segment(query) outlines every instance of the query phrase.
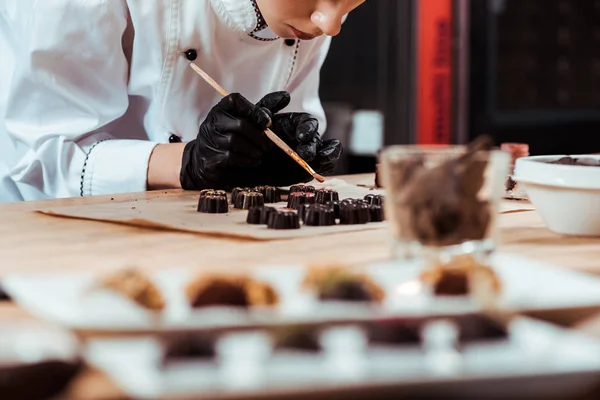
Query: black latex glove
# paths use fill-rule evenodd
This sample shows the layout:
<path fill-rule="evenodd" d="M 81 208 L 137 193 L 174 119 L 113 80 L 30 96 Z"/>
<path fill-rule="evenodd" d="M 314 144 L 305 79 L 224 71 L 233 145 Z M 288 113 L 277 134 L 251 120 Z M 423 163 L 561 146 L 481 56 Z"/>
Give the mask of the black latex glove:
<path fill-rule="evenodd" d="M 290 101 L 289 93 L 283 92 L 277 92 L 265 96 L 256 106 L 269 111 L 272 115 L 272 125 L 270 129 L 283 140 L 319 174 L 326 175 L 332 172 L 343 151 L 341 142 L 337 140 L 322 141 L 318 131 L 319 127 L 318 119 L 307 113 L 276 113 L 288 105 Z M 268 185 L 285 186 L 312 180 L 311 176 L 281 149 L 275 147 L 265 153 L 261 165 L 256 168 L 241 170 L 237 173 L 243 177 L 249 183 L 244 186 Z"/>
<path fill-rule="evenodd" d="M 180 181 L 183 188 L 187 190 L 198 190 L 210 188 L 221 189 L 227 189 L 236 186 L 247 186 L 243 175 L 236 173 L 240 170 L 255 170 L 262 162 L 267 151 L 275 146 L 263 132 L 271 121 L 271 112 L 253 104 L 239 94 L 235 93 L 225 97 L 212 109 L 200 127 L 197 139 L 190 142 L 186 145 L 183 155 Z M 272 96 L 270 106 L 277 110 L 277 106 Z"/>

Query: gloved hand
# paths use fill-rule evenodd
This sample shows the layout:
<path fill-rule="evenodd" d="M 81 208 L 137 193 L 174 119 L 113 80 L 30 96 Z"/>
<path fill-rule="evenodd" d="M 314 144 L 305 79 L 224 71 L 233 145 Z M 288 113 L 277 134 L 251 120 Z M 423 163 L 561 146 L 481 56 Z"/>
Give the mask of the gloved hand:
<path fill-rule="evenodd" d="M 307 113 L 276 113 L 289 105 L 290 97 L 287 92 L 277 92 L 266 95 L 256 106 L 269 111 L 272 115 L 272 124 L 270 129 L 284 141 L 318 173 L 326 175 L 332 172 L 343 151 L 341 142 L 337 140 L 322 141 L 318 131 L 319 127 L 318 119 Z M 245 170 L 240 169 L 237 174 L 244 176 L 244 180 L 248 182 L 245 186 L 269 185 L 280 186 L 287 186 L 297 183 L 311 181 L 312 177 L 290 157 L 278 147 L 274 147 L 265 153 L 261 165 L 256 168 Z"/>
<path fill-rule="evenodd" d="M 253 104 L 239 94 L 235 93 L 223 98 L 210 112 L 200 127 L 197 138 L 186 145 L 183 153 L 180 180 L 182 187 L 187 190 L 200 190 L 209 188 L 226 189 L 236 186 L 246 186 L 243 176 L 237 176 L 237 172 L 240 168 L 244 170 L 251 169 L 253 170 L 261 164 L 266 151 L 272 149 L 274 145 L 263 132 L 270 122 L 271 112 Z M 277 105 L 270 103 L 273 108 Z"/>
<path fill-rule="evenodd" d="M 313 178 L 284 152 L 273 144 L 263 132 L 271 121 L 271 129 L 315 169 L 318 174 L 326 174 L 331 172 L 342 153 L 342 144 L 336 140 L 323 142 L 318 133 L 318 122 L 311 114 L 301 113 L 276 114 L 290 103 L 290 95 L 286 92 L 275 92 L 266 96 L 255 106 L 239 94 L 232 94 L 221 100 L 211 111 L 201 126 L 197 139 L 187 144 L 184 151 L 180 179 L 182 187 L 187 190 L 199 190 L 208 188 L 223 189 L 230 189 L 237 186 L 243 187 L 263 185 L 285 186 L 301 182 L 308 182 Z"/>

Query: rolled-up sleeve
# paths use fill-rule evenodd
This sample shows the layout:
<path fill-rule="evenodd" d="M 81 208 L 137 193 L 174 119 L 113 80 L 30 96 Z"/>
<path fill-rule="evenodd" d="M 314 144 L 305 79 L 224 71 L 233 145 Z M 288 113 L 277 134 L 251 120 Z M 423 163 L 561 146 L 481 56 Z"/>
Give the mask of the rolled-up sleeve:
<path fill-rule="evenodd" d="M 33 1 L 7 0 L 14 3 L 5 22 L 11 31 L 15 65 L 7 102 L 5 125 L 9 136 L 22 155 L 10 171 L 11 177 L 18 186 L 31 186 L 49 197 L 66 197 L 139 191 L 146 189 L 148 161 L 156 143 L 118 138 L 111 131 L 128 108 L 128 62 L 123 51 L 122 38 L 128 22 L 127 9 L 122 0 L 55 0 Z"/>

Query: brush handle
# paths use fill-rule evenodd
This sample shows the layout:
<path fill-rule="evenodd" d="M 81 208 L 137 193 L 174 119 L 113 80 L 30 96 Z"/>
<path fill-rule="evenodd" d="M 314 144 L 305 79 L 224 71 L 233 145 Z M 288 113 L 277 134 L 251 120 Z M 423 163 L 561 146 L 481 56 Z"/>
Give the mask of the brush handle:
<path fill-rule="evenodd" d="M 280 138 L 268 128 L 266 128 L 265 133 L 269 139 L 288 155 L 314 178 L 320 182 L 324 182 L 324 178 L 315 172 L 314 169 Z M 211 86 L 220 94 L 224 97 L 228 96 L 230 94 L 205 72 L 194 63 L 190 63 L 190 67 Z"/>

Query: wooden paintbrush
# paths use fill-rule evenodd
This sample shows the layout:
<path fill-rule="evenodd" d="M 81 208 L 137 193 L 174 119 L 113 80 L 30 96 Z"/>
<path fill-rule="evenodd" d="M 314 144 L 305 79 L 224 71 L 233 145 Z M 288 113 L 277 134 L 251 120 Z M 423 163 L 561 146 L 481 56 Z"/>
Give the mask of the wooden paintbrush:
<path fill-rule="evenodd" d="M 287 154 L 304 169 L 315 179 L 319 182 L 323 182 L 326 180 L 320 175 L 304 160 L 280 138 L 268 128 L 264 131 L 268 138 Z M 224 89 L 205 72 L 194 63 L 190 63 L 190 67 L 218 92 L 224 97 L 230 94 Z"/>

